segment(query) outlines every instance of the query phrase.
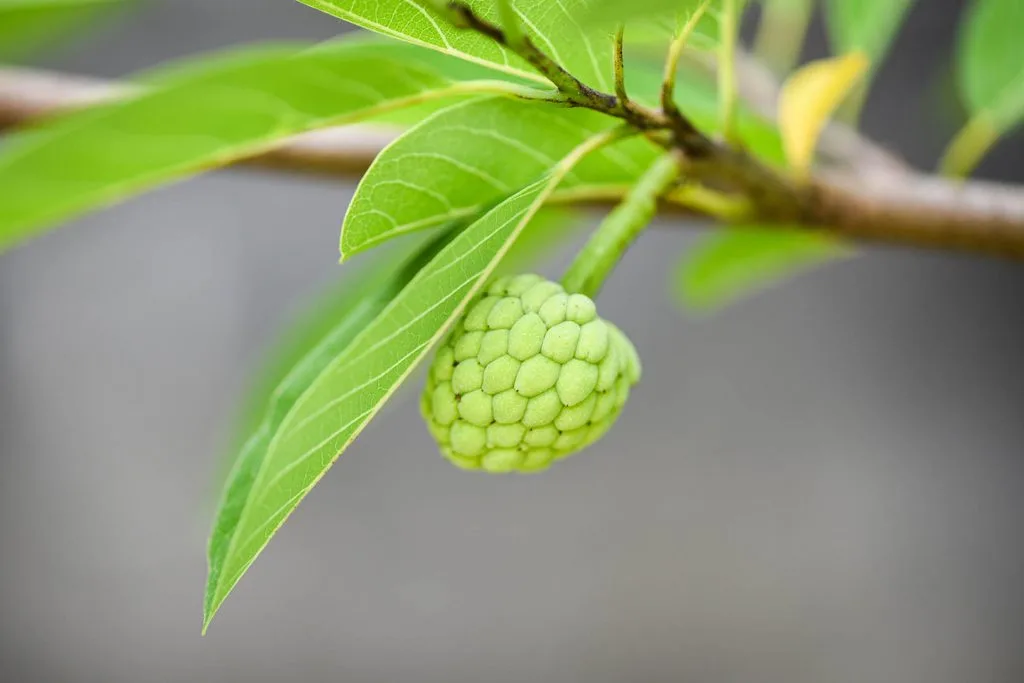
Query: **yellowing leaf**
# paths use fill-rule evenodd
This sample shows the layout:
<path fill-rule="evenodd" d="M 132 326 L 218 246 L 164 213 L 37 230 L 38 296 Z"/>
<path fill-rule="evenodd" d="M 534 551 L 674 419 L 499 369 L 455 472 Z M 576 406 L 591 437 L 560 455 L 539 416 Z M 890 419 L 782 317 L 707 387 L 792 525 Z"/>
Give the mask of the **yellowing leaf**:
<path fill-rule="evenodd" d="M 784 84 L 780 97 L 778 119 L 784 146 L 790 165 L 799 172 L 804 173 L 810 168 L 819 136 L 827 121 L 869 66 L 868 58 L 861 52 L 855 52 L 844 56 L 811 62 L 794 73 Z"/>

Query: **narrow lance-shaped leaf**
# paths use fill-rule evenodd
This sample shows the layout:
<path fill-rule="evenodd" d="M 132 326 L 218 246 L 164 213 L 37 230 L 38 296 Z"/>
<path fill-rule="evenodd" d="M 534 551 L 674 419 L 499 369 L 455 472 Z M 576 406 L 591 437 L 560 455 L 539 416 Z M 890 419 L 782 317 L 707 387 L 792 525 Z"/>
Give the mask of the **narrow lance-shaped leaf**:
<path fill-rule="evenodd" d="M 124 0 L 0 0 L 0 60 L 9 60 L 21 58 L 32 51 L 72 29 L 82 29 L 101 14 L 121 4 Z"/>
<path fill-rule="evenodd" d="M 238 440 L 239 452 L 233 457 L 209 543 L 209 566 L 211 574 L 207 588 L 217 585 L 225 552 L 268 446 L 288 412 L 334 358 L 347 348 L 358 333 L 373 321 L 421 269 L 464 225 L 457 224 L 418 246 L 409 257 L 390 255 L 375 260 L 343 278 L 315 302 L 288 331 L 270 355 L 258 381 L 248 395 Z M 544 257 L 550 257 L 557 246 L 575 234 L 582 223 L 582 214 L 560 207 L 543 207 L 526 225 L 497 268 L 496 274 L 522 272 Z M 208 592 L 205 603 L 209 612 L 213 595 Z"/>
<path fill-rule="evenodd" d="M 598 136 L 575 150 L 550 173 L 497 205 L 453 238 L 314 380 L 290 409 L 269 444 L 266 455 L 251 474 L 252 486 L 238 507 L 237 522 L 214 538 L 210 579 L 204 619 L 204 629 L 236 583 L 294 508 L 370 421 L 486 281 L 524 227 L 577 159 L 612 136 Z"/>
<path fill-rule="evenodd" d="M 280 361 L 267 371 L 276 377 L 273 390 L 268 393 L 261 392 L 263 407 L 259 419 L 249 421 L 248 430 L 227 480 L 209 542 L 208 553 L 209 574 L 204 606 L 208 616 L 214 611 L 215 589 L 218 585 L 227 549 L 252 488 L 255 476 L 266 458 L 268 447 L 289 411 L 329 364 L 350 345 L 357 334 L 374 320 L 455 233 L 454 229 L 431 239 L 403 262 L 392 257 L 376 264 L 372 273 L 360 278 L 346 277 L 345 286 L 320 305 L 322 313 L 315 318 L 310 317 L 282 352 L 292 361 L 289 371 L 280 373 Z M 334 323 L 325 330 L 319 330 L 325 313 L 329 313 Z"/>
<path fill-rule="evenodd" d="M 389 46 L 364 43 L 330 45 L 321 49 L 297 51 L 286 47 L 254 51 L 251 60 L 218 58 L 209 72 L 195 65 L 165 78 L 171 85 L 157 88 L 139 97 L 66 118 L 49 127 L 9 141 L 0 152 L 0 187 L 4 188 L 4 201 L 0 203 L 0 250 L 39 232 L 47 225 L 183 176 L 256 154 L 299 132 L 358 120 L 422 100 L 484 90 L 492 92 L 511 86 L 492 81 L 453 83 L 436 69 L 418 66 L 392 54 Z"/>
<path fill-rule="evenodd" d="M 799 229 L 787 229 L 780 227 L 735 226 L 707 236 L 685 255 L 676 271 L 674 288 L 681 301 L 687 306 L 696 309 L 709 310 L 720 307 L 809 268 L 851 254 L 849 249 L 828 235 Z"/>
<path fill-rule="evenodd" d="M 340 250 L 344 259 L 395 237 L 474 214 L 544 172 L 583 140 L 616 124 L 615 120 L 586 110 L 568 109 L 550 103 L 513 100 L 506 98 L 484 98 L 442 110 L 402 136 L 379 155 L 361 181 L 345 218 L 340 239 Z M 633 139 L 600 150 L 581 162 L 568 176 L 561 189 L 583 192 L 625 186 L 642 172 L 657 150 L 643 139 Z"/>

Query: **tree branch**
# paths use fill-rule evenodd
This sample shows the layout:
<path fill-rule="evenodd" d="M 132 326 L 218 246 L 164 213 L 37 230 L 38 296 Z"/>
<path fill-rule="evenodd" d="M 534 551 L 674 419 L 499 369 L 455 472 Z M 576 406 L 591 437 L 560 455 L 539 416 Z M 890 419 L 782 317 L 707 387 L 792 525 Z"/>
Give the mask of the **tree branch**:
<path fill-rule="evenodd" d="M 794 204 L 787 203 L 782 210 L 765 212 L 762 205 L 754 205 L 746 220 L 793 223 L 858 240 L 1004 256 L 1024 260 L 1024 188 L 980 181 L 962 183 L 891 168 L 877 167 L 868 162 L 869 172 L 837 171 L 819 175 L 809 186 L 785 186 L 785 193 L 793 192 Z M 134 88 L 101 80 L 27 69 L 0 69 L 0 130 L 37 121 L 75 109 L 130 95 Z M 394 131 L 371 126 L 353 126 L 305 134 L 288 140 L 273 151 L 239 162 L 244 165 L 331 176 L 353 177 L 363 172 L 383 146 L 394 138 Z M 605 193 L 597 196 L 566 197 L 606 204 L 617 202 L 618 195 Z M 684 203 L 666 206 L 691 213 L 702 208 Z"/>

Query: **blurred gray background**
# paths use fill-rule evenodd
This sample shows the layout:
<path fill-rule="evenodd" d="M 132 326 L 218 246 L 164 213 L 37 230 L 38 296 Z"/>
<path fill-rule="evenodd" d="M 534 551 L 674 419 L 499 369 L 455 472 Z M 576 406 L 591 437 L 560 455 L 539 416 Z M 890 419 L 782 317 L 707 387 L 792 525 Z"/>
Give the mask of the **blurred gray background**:
<path fill-rule="evenodd" d="M 711 317 L 682 316 L 667 292 L 669 273 L 696 233 L 677 229 L 654 230 L 630 253 L 601 298 L 602 313 L 626 329 L 641 351 L 648 373 L 616 430 L 589 452 L 537 477 L 475 477 L 444 464 L 421 427 L 410 391 L 369 428 L 292 518 L 233 594 L 205 639 L 199 638 L 205 540 L 235 404 L 276 329 L 337 274 L 335 236 L 353 185 L 233 172 L 208 175 L 87 218 L 0 258 L 0 667 L 4 680 L 125 682 L 202 681 L 501 682 L 1015 683 L 1024 679 L 1024 408 L 1024 267 L 973 258 L 872 248 L 850 262 L 815 272 Z M 342 25 L 290 0 L 151 0 L 121 21 L 63 47 L 46 64 L 110 77 L 199 50 L 263 38 L 328 38 Z M 920 165 L 931 165 L 958 122 L 948 73 L 958 1 L 919 0 L 866 112 L 867 130 Z M 1024 180 L 1021 138 L 1002 144 L 982 168 L 987 177 Z M 817 27 L 808 52 L 825 49 Z"/>

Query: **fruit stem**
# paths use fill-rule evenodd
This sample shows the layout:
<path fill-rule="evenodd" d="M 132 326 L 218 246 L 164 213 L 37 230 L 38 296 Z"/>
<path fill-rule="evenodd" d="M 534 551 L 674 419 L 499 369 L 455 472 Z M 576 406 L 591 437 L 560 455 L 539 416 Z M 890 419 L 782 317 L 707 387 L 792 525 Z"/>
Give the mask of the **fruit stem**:
<path fill-rule="evenodd" d="M 650 222 L 657 210 L 657 200 L 675 184 L 680 174 L 680 164 L 674 154 L 668 153 L 657 159 L 626 195 L 622 202 L 611 211 L 576 257 L 562 278 L 562 284 L 567 291 L 594 297 L 599 291 L 604 282 L 636 238 Z"/>

